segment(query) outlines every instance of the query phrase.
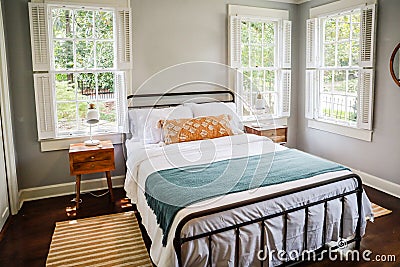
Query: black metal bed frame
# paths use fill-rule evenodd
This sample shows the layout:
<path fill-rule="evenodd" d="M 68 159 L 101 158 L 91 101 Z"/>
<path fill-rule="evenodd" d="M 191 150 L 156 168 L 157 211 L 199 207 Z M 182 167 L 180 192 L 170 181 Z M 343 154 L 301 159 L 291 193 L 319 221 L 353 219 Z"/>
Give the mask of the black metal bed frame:
<path fill-rule="evenodd" d="M 252 224 L 260 224 L 260 250 L 264 249 L 266 241 L 264 237 L 265 233 L 265 222 L 270 219 L 282 216 L 284 217 L 283 251 L 287 252 L 287 236 L 288 214 L 301 210 L 305 212 L 303 251 L 307 249 L 308 222 L 309 208 L 318 205 L 323 204 L 324 208 L 324 217 L 322 235 L 322 242 L 323 246 L 315 251 L 315 255 L 320 255 L 323 250 L 326 249 L 326 230 L 327 208 L 328 202 L 339 198 L 342 203 L 341 208 L 342 209 L 340 223 L 340 238 L 344 239 L 343 233 L 344 225 L 344 221 L 345 197 L 356 193 L 358 216 L 355 235 L 351 240 L 346 241 L 347 244 L 355 243 L 355 249 L 360 250 L 361 239 L 362 201 L 362 196 L 363 190 L 361 178 L 356 174 L 352 174 L 347 175 L 287 190 L 239 202 L 213 208 L 192 213 L 184 217 L 179 223 L 175 231 L 173 243 L 179 266 L 183 266 L 182 259 L 182 245 L 191 241 L 203 238 L 208 238 L 208 265 L 212 267 L 212 236 L 223 232 L 235 230 L 235 266 L 239 266 L 240 252 L 240 228 Z M 270 200 L 289 195 L 295 194 L 300 192 L 350 179 L 356 180 L 357 184 L 356 188 L 347 192 L 331 197 L 299 206 L 273 214 L 262 216 L 258 218 L 235 224 L 222 228 L 199 234 L 188 237 L 182 237 L 182 231 L 186 224 L 192 220 L 206 216 L 239 208 L 265 201 Z M 230 94 L 231 100 L 222 102 L 234 102 L 235 96 L 233 92 L 229 90 L 189 92 L 180 92 L 160 94 L 151 94 L 129 95 L 127 98 L 171 97 L 197 95 L 213 95 Z M 281 266 L 290 266 L 298 263 L 303 259 L 285 260 Z M 173 103 L 169 104 L 164 104 L 148 106 L 134 106 L 134 108 L 173 106 L 181 104 L 179 103 Z M 264 261 L 260 258 L 260 267 L 264 266 Z M 333 250 L 339 248 L 338 245 L 331 248 Z"/>

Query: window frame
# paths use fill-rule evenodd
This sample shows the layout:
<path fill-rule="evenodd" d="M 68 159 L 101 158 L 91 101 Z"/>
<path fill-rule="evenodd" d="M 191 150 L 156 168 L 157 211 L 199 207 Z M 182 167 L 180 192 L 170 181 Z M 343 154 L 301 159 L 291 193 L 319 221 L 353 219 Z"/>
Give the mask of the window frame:
<path fill-rule="evenodd" d="M 99 110 L 99 102 L 112 102 L 116 105 L 116 99 L 115 92 L 113 98 L 107 99 L 103 101 L 99 99 L 97 88 L 98 88 L 98 77 L 95 78 L 96 83 L 95 84 L 95 95 L 94 99 L 86 100 L 82 99 L 78 99 L 79 87 L 75 87 L 75 100 L 61 100 L 57 99 L 56 89 L 56 74 L 72 74 L 76 80 L 79 74 L 90 73 L 96 75 L 100 73 L 112 73 L 115 81 L 115 77 L 117 70 L 117 33 L 116 10 L 112 8 L 108 7 L 103 8 L 91 6 L 62 5 L 56 4 L 49 4 L 47 8 L 49 14 L 47 20 L 49 29 L 48 32 L 50 67 L 49 72 L 54 94 L 54 100 L 55 124 L 56 138 L 72 138 L 82 136 L 87 136 L 88 128 L 82 129 L 81 128 L 79 117 L 79 104 L 87 102 L 94 102 Z M 113 27 L 112 29 L 113 39 L 100 39 L 95 37 L 95 22 L 93 25 L 93 36 L 89 38 L 82 38 L 76 37 L 75 20 L 75 10 L 101 11 L 112 12 Z M 61 9 L 70 10 L 72 14 L 72 20 L 71 24 L 73 28 L 73 33 L 72 37 L 54 37 L 53 31 L 54 23 L 52 12 L 55 9 Z M 72 51 L 74 63 L 74 67 L 67 69 L 69 68 L 56 69 L 54 43 L 57 41 L 72 41 Z M 58 118 L 58 104 L 69 104 L 75 103 L 76 114 L 75 115 L 78 128 L 72 131 L 60 131 L 59 126 L 60 122 Z M 77 68 L 77 49 L 76 44 L 80 41 L 93 41 L 93 68 Z M 98 57 L 97 59 L 96 47 L 97 41 L 113 42 L 113 68 L 99 68 L 97 65 Z M 114 134 L 118 132 L 117 127 L 117 108 L 116 106 L 115 115 L 114 127 L 110 128 L 107 130 L 102 130 L 95 132 L 95 135 L 103 135 Z M 95 128 L 99 129 L 100 126 L 96 125 Z M 95 16 L 93 16 L 93 23 L 95 20 Z"/>
<path fill-rule="evenodd" d="M 42 143 L 42 151 L 65 149 L 65 141 L 80 140 L 88 137 L 88 132 L 71 135 L 56 136 L 56 125 L 57 119 L 55 111 L 55 105 L 57 100 L 55 94 L 55 73 L 108 72 L 114 73 L 114 93 L 113 100 L 116 106 L 116 125 L 115 132 L 108 131 L 96 133 L 96 137 L 100 139 L 111 138 L 114 143 L 120 143 L 121 134 L 127 132 L 128 128 L 127 117 L 126 95 L 132 81 L 131 76 L 131 71 L 133 66 L 131 53 L 132 45 L 132 16 L 129 1 L 114 1 L 104 0 L 92 1 L 82 4 L 82 1 L 72 0 L 67 4 L 58 1 L 50 0 L 41 1 L 35 0 L 28 3 L 31 34 L 32 60 L 34 81 L 38 137 L 38 141 Z M 50 50 L 52 45 L 51 38 L 53 34 L 52 29 L 52 21 L 50 9 L 56 7 L 79 9 L 83 7 L 92 10 L 104 10 L 113 12 L 114 60 L 114 64 L 113 68 L 95 69 L 77 69 L 75 65 L 73 69 L 63 70 L 55 70 L 54 63 L 50 58 Z M 97 100 L 97 88 L 96 90 L 96 102 Z M 76 98 L 73 102 L 78 103 Z"/>
<path fill-rule="evenodd" d="M 275 119 L 288 118 L 290 115 L 290 98 L 291 76 L 291 22 L 288 21 L 289 15 L 289 11 L 285 10 L 262 8 L 232 5 L 228 5 L 228 12 L 230 24 L 228 29 L 229 41 L 229 64 L 235 71 L 234 84 L 232 86 L 238 95 L 236 102 L 238 113 L 244 121 L 253 121 L 257 119 Z M 241 40 L 241 18 L 248 20 L 263 22 L 275 22 L 276 26 L 274 48 L 274 55 L 275 67 L 244 67 L 241 63 L 241 49 L 242 41 L 238 45 L 238 40 Z M 239 97 L 244 94 L 243 82 L 244 76 L 243 70 L 266 70 L 275 72 L 275 78 L 274 91 L 265 91 L 266 94 L 275 95 L 274 104 L 274 115 L 268 114 L 259 114 L 255 112 L 254 107 L 250 107 L 250 116 L 243 116 L 243 100 Z M 252 91 L 253 95 L 257 94 L 257 91 Z M 284 41 L 285 36 L 287 41 L 286 45 Z M 240 23 L 238 28 L 238 19 Z"/>
<path fill-rule="evenodd" d="M 376 0 L 351 0 L 348 2 L 336 2 L 310 9 L 310 19 L 307 20 L 306 43 L 306 79 L 305 116 L 308 121 L 308 127 L 367 141 L 372 141 L 372 129 L 373 107 L 375 55 L 376 29 Z M 323 54 L 324 32 L 323 19 L 330 17 L 348 13 L 358 9 L 360 10 L 360 41 L 359 58 L 358 67 L 349 66 L 345 67 L 337 67 L 336 48 L 335 51 L 335 67 L 329 68 L 325 67 L 323 63 Z M 357 119 L 356 123 L 349 123 L 343 120 L 337 120 L 322 118 L 320 115 L 320 105 L 319 100 L 324 78 L 321 74 L 324 69 L 347 70 L 354 69 L 359 71 L 357 97 Z M 352 42 L 351 36 L 349 36 L 348 42 Z M 337 38 L 338 30 L 337 27 L 335 38 Z M 349 60 L 352 57 L 350 48 Z M 368 39 L 368 34 L 373 37 Z M 348 76 L 345 80 L 347 84 Z M 346 94 L 348 89 L 346 84 Z M 362 50 L 366 48 L 371 50 Z"/>

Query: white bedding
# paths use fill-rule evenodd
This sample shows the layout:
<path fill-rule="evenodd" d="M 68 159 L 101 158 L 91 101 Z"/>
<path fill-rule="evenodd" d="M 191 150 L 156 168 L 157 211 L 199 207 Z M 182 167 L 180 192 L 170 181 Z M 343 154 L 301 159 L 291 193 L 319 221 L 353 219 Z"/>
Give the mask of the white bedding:
<path fill-rule="evenodd" d="M 146 145 L 130 140 L 126 142 L 128 158 L 127 163 L 127 174 L 125 184 L 127 195 L 137 206 L 142 218 L 142 222 L 152 242 L 150 253 L 153 262 L 158 266 L 177 266 L 177 261 L 172 242 L 178 222 L 188 214 L 205 209 L 281 191 L 341 176 L 351 172 L 341 171 L 328 173 L 305 179 L 279 184 L 242 192 L 231 194 L 194 204 L 181 210 L 177 213 L 169 233 L 167 247 L 162 246 L 162 231 L 157 224 L 156 217 L 147 204 L 144 194 L 146 178 L 152 173 L 159 170 L 201 164 L 239 157 L 255 155 L 287 149 L 282 146 L 274 144 L 267 138 L 254 135 L 245 134 L 208 140 L 174 144 L 166 146 L 152 145 Z M 262 214 L 272 214 L 302 204 L 332 196 L 354 189 L 356 185 L 355 180 L 347 180 L 325 186 L 308 190 L 303 192 L 212 215 L 189 222 L 183 231 L 185 236 L 196 234 L 258 217 Z M 257 263 L 257 254 L 259 247 L 259 225 L 255 224 L 241 228 L 240 266 L 250 266 Z M 213 241 L 218 242 L 218 258 L 213 252 L 213 265 L 230 266 L 234 264 L 234 232 L 230 231 L 214 236 Z M 183 265 L 188 266 L 207 266 L 208 245 L 205 239 L 200 239 L 183 246 Z M 323 204 L 309 208 L 308 237 L 309 250 L 316 249 L 322 245 Z M 302 251 L 303 245 L 304 211 L 299 211 L 289 215 L 287 250 Z M 341 214 L 341 203 L 338 199 L 328 204 L 327 232 L 326 242 L 338 240 Z M 268 248 L 277 250 L 282 248 L 282 218 L 278 217 L 267 221 L 266 241 Z M 358 216 L 355 195 L 346 197 L 344 218 L 345 222 L 344 235 L 348 237 L 353 235 Z M 364 194 L 363 201 L 363 215 L 373 216 L 368 198 Z M 273 257 L 268 259 L 271 267 L 281 263 L 277 258 Z M 362 234 L 364 234 L 366 223 L 363 219 Z"/>

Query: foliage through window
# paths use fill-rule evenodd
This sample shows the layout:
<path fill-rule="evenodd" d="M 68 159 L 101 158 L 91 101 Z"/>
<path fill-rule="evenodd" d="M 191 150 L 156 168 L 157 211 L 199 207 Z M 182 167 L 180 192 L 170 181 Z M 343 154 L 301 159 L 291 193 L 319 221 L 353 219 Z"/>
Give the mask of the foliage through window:
<path fill-rule="evenodd" d="M 275 10 L 260 8 L 251 8 L 240 6 L 230 5 L 229 9 L 230 17 L 230 37 L 229 41 L 230 49 L 230 66 L 237 69 L 237 80 L 236 89 L 239 96 L 239 101 L 237 101 L 238 111 L 245 119 L 254 119 L 254 115 L 264 114 L 268 117 L 288 117 L 290 113 L 291 65 L 291 22 L 287 20 L 288 12 L 283 10 Z M 261 111 L 255 110 L 255 105 L 258 95 L 261 95 L 266 105 L 266 109 Z M 277 17 L 271 17 L 271 15 L 277 15 Z M 242 13 L 246 15 L 239 15 Z"/>
<path fill-rule="evenodd" d="M 277 21 L 263 21 L 247 19 L 242 19 L 241 24 L 241 70 L 243 74 L 243 92 L 242 96 L 245 103 L 243 106 L 243 115 L 247 116 L 251 115 L 251 110 L 257 97 L 260 92 L 266 102 L 267 109 L 267 113 L 277 115 L 277 109 L 276 100 L 278 96 L 278 88 L 276 79 L 277 75 L 277 66 L 275 57 L 277 46 Z"/>
<path fill-rule="evenodd" d="M 94 133 L 121 133 L 127 131 L 127 114 L 126 101 L 127 81 L 131 81 L 129 72 L 132 68 L 131 47 L 132 38 L 131 29 L 131 8 L 115 2 L 115 7 L 86 6 L 76 5 L 77 0 L 72 0 L 71 5 L 59 4 L 36 3 L 28 2 L 29 10 L 32 58 L 38 136 L 39 140 L 43 140 L 69 136 L 84 136 L 88 134 L 88 127 L 85 117 L 90 103 L 95 104 L 100 113 L 100 121 L 94 128 Z"/>
<path fill-rule="evenodd" d="M 360 9 L 354 11 L 322 19 L 322 28 L 323 36 L 322 55 L 323 63 L 320 69 L 321 85 L 319 99 L 319 116 L 324 119 L 338 121 L 352 125 L 355 125 L 357 120 L 357 96 L 359 84 L 359 72 L 360 68 L 359 64 L 360 42 Z"/>
<path fill-rule="evenodd" d="M 372 130 L 373 96 L 374 86 L 373 82 L 374 74 L 375 15 L 375 5 L 362 5 L 361 1 L 359 6 L 340 11 L 332 12 L 328 15 L 323 14 L 307 20 L 306 61 L 306 118 L 320 120 L 331 123 L 355 128 Z"/>
<path fill-rule="evenodd" d="M 115 25 L 114 12 L 110 10 L 83 8 L 67 8 L 51 7 L 50 15 L 52 33 L 50 35 L 51 72 L 55 86 L 57 127 L 57 135 L 68 135 L 87 131 L 88 125 L 84 122 L 89 103 L 95 103 L 100 113 L 100 122 L 97 130 L 101 132 L 116 132 L 115 80 L 115 56 L 116 52 L 114 30 Z"/>

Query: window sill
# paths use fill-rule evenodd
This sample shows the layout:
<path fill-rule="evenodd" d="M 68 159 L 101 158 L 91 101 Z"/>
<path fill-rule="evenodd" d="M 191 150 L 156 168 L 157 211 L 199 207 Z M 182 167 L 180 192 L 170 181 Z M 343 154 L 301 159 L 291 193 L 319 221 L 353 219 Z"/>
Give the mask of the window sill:
<path fill-rule="evenodd" d="M 372 135 L 373 131 L 344 126 L 322 121 L 314 120 L 308 120 L 308 127 L 310 128 L 319 130 L 336 134 L 353 138 L 369 142 L 372 142 Z"/>
<path fill-rule="evenodd" d="M 75 143 L 79 143 L 84 142 L 84 141 L 89 139 L 89 136 L 81 136 L 77 137 L 70 137 L 51 139 L 41 140 L 39 141 L 41 146 L 41 152 L 45 152 L 61 150 L 65 150 L 69 149 L 69 145 Z M 103 140 L 111 140 L 113 144 L 119 144 L 123 143 L 123 134 L 119 133 L 115 133 L 113 134 L 106 134 L 93 136 L 94 139 Z"/>
<path fill-rule="evenodd" d="M 242 117 L 242 122 L 247 124 L 250 123 L 254 123 L 259 122 L 267 124 L 283 125 L 287 125 L 288 123 L 288 117 L 280 117 L 265 119 L 267 118 L 256 119 L 256 116 L 244 116 L 246 117 Z"/>

